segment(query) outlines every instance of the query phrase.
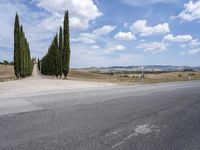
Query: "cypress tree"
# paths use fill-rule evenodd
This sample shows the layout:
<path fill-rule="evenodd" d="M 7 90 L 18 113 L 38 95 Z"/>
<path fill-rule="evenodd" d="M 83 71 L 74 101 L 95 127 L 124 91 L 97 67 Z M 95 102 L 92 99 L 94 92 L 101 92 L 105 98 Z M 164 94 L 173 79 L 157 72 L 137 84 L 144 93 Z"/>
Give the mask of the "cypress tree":
<path fill-rule="evenodd" d="M 47 75 L 53 75 L 57 77 L 58 77 L 58 74 L 61 78 L 63 72 L 65 79 L 69 72 L 70 54 L 70 42 L 69 37 L 70 39 L 69 32 L 69 20 L 68 11 L 65 12 L 64 23 L 63 31 L 61 26 L 60 28 L 59 35 L 59 40 L 57 33 L 53 40 L 48 50 L 48 53 L 41 59 L 40 64 L 41 62 L 41 67 L 40 69 L 42 74 Z"/>
<path fill-rule="evenodd" d="M 63 51 L 63 58 L 62 62 L 63 72 L 65 79 L 69 72 L 70 54 L 71 53 L 70 50 L 70 41 L 69 37 L 70 39 L 69 30 L 69 16 L 68 11 L 65 12 L 64 21 L 64 30 L 63 34 L 64 34 Z"/>
<path fill-rule="evenodd" d="M 26 37 L 25 39 L 25 44 L 24 42 L 25 46 L 24 44 L 25 50 L 25 54 L 24 58 L 25 60 L 24 59 L 25 65 L 25 76 L 28 76 L 28 69 L 29 65 L 28 60 L 28 43 Z"/>
<path fill-rule="evenodd" d="M 21 77 L 25 77 L 31 75 L 33 67 L 33 63 L 31 59 L 30 51 L 28 42 L 25 36 L 25 34 L 23 30 L 23 26 L 22 25 L 20 26 L 18 14 L 16 13 L 14 29 L 14 66 L 15 74 L 17 78 Z"/>
<path fill-rule="evenodd" d="M 56 68 L 56 72 L 55 73 L 56 77 L 59 77 L 57 76 L 61 74 L 59 74 L 60 66 L 60 62 L 59 57 L 60 59 L 59 47 L 58 40 L 58 36 L 56 33 L 56 36 L 54 40 L 55 47 L 55 51 L 56 55 L 55 54 L 56 59 L 55 57 Z"/>
<path fill-rule="evenodd" d="M 55 36 L 52 44 L 51 55 L 53 62 L 53 67 L 52 72 L 53 70 L 52 74 L 56 76 L 57 77 L 58 77 L 59 71 L 59 63 L 60 65 L 59 60 L 59 54 L 58 41 L 58 37 L 56 33 L 56 36 Z"/>
<path fill-rule="evenodd" d="M 40 72 L 41 70 L 41 69 L 40 66 L 41 68 L 40 63 L 40 59 L 38 57 L 38 68 Z"/>
<path fill-rule="evenodd" d="M 27 41 L 27 56 L 28 60 L 26 61 L 28 61 L 27 65 L 28 63 L 28 68 L 27 73 L 28 71 L 28 75 L 29 77 L 32 73 L 33 65 L 31 58 L 30 51 L 29 44 Z"/>
<path fill-rule="evenodd" d="M 21 42 L 20 47 L 21 51 L 20 52 L 20 57 L 21 61 L 20 66 L 21 69 L 19 70 L 21 70 L 20 75 L 21 73 L 21 77 L 25 77 L 25 41 L 24 43 L 25 39 L 25 36 L 23 30 L 23 26 L 21 26 L 20 33 L 21 37 L 20 35 L 21 39 L 20 37 L 20 44 Z"/>
<path fill-rule="evenodd" d="M 20 75 L 20 63 L 21 65 L 20 58 L 20 27 L 18 14 L 16 13 L 14 29 L 14 68 L 16 77 L 19 79 Z"/>
<path fill-rule="evenodd" d="M 49 75 L 53 75 L 54 64 L 53 63 L 52 50 L 53 42 L 52 42 L 50 47 L 49 50 L 49 54 L 47 55 L 46 64 L 47 67 L 46 70 L 47 68 L 46 73 Z"/>
<path fill-rule="evenodd" d="M 59 63 L 60 61 L 59 66 L 59 75 L 61 79 L 62 73 L 62 60 L 63 46 L 63 36 L 62 27 L 60 27 L 59 36 Z"/>

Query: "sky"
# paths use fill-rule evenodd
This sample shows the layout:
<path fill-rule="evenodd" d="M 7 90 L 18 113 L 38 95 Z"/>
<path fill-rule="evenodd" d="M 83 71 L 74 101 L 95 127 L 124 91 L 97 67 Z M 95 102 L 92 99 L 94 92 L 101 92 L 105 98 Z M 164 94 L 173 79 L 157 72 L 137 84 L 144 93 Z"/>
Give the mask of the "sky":
<path fill-rule="evenodd" d="M 69 9 L 70 19 L 70 31 L 71 53 L 71 67 L 79 68 L 82 67 L 97 67 L 118 66 L 141 65 L 177 65 L 200 66 L 200 0 L 148 0 L 0 0 L 0 61 L 6 60 L 13 61 L 13 41 L 14 19 L 17 11 L 20 18 L 20 22 L 24 27 L 25 32 L 30 45 L 31 53 L 32 57 L 42 58 L 47 52 L 53 38 L 63 23 L 64 12 Z"/>

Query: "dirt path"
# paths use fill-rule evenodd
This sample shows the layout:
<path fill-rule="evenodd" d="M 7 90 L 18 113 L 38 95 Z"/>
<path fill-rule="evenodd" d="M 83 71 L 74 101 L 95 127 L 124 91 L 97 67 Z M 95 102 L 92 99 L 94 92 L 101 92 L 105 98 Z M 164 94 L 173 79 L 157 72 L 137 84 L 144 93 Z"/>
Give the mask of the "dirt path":
<path fill-rule="evenodd" d="M 42 76 L 41 76 L 39 72 L 36 64 L 35 63 L 32 76 L 24 79 L 17 80 L 5 82 L 0 82 L 0 97 L 10 96 L 12 97 L 19 96 L 32 95 L 36 95 L 44 93 L 53 93 L 66 92 L 70 90 L 90 90 L 90 89 L 106 87 L 115 85 L 108 83 L 98 83 L 94 82 L 67 80 L 53 79 L 49 79 Z"/>
<path fill-rule="evenodd" d="M 35 64 L 33 69 L 32 78 L 35 79 L 41 79 L 41 76 L 39 72 L 37 64 Z"/>

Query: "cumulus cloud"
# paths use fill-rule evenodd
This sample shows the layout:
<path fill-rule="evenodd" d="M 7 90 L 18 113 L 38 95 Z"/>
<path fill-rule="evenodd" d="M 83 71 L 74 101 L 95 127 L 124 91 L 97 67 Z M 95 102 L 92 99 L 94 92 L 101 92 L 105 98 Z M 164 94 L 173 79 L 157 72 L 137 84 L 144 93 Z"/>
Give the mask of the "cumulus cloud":
<path fill-rule="evenodd" d="M 48 18 L 44 19 L 42 25 L 46 25 L 48 29 L 54 29 L 60 26 L 60 22 L 62 22 L 64 11 L 69 10 L 70 14 L 70 27 L 73 29 L 79 29 L 84 30 L 82 29 L 87 29 L 91 20 L 95 20 L 96 18 L 101 16 L 102 14 L 92 0 L 47 0 L 34 0 L 34 1 L 38 7 L 42 8 L 49 12 L 52 15 Z"/>
<path fill-rule="evenodd" d="M 117 45 L 117 46 L 106 49 L 105 52 L 109 54 L 110 53 L 118 51 L 122 51 L 126 50 L 126 47 L 125 47 L 121 45 Z"/>
<path fill-rule="evenodd" d="M 81 33 L 79 37 L 77 38 L 72 39 L 71 41 L 74 42 L 81 42 L 87 44 L 92 44 L 96 42 L 96 40 L 102 36 L 108 35 L 108 34 L 114 30 L 115 30 L 116 27 L 114 26 L 108 25 L 106 25 L 100 28 L 95 29 L 92 33 Z"/>
<path fill-rule="evenodd" d="M 190 46 L 191 47 L 195 47 L 200 45 L 200 41 L 197 39 L 192 40 L 189 44 Z"/>
<path fill-rule="evenodd" d="M 195 40 L 192 40 L 188 43 L 187 44 L 185 43 L 180 45 L 181 48 L 194 48 L 200 45 L 200 41 L 197 39 L 193 39 Z"/>
<path fill-rule="evenodd" d="M 200 48 L 194 48 L 196 49 L 191 49 L 187 51 L 182 52 L 179 54 L 184 55 L 191 55 L 200 54 Z"/>
<path fill-rule="evenodd" d="M 118 40 L 130 41 L 136 39 L 136 37 L 130 32 L 119 32 L 113 37 Z"/>
<path fill-rule="evenodd" d="M 13 32 L 14 20 L 16 12 L 17 11 L 19 15 L 20 19 L 20 23 L 23 25 L 26 36 L 30 44 L 30 48 L 31 50 L 32 56 L 39 57 L 43 54 L 44 54 L 47 49 L 49 45 L 50 40 L 53 40 L 49 37 L 53 37 L 54 33 L 48 31 L 41 27 L 40 26 L 41 20 L 46 17 L 46 14 L 42 12 L 38 12 L 30 8 L 21 1 L 13 1 L 7 0 L 5 1 L 0 1 L 0 19 L 1 17 L 0 26 L 0 33 L 1 35 L 0 46 L 2 50 L 8 49 L 12 49 L 13 51 L 13 40 L 14 42 L 13 36 Z M 13 53 L 8 53 L 7 52 L 8 56 L 4 58 L 9 58 L 9 60 L 13 60 Z"/>
<path fill-rule="evenodd" d="M 191 35 L 180 35 L 174 36 L 173 34 L 169 34 L 165 36 L 164 35 L 164 40 L 172 42 L 189 42 L 193 40 L 191 39 L 193 39 Z"/>
<path fill-rule="evenodd" d="M 178 16 L 172 16 L 171 19 L 175 19 L 180 18 L 181 20 L 190 22 L 195 20 L 200 19 L 200 0 L 199 0 L 195 3 L 192 2 L 194 1 L 189 1 L 189 2 L 184 4 L 184 10 L 181 12 L 180 12 Z"/>
<path fill-rule="evenodd" d="M 145 52 L 157 53 L 167 50 L 167 45 L 163 42 L 147 42 L 143 43 L 140 43 L 137 47 L 137 48 L 144 49 Z"/>
<path fill-rule="evenodd" d="M 114 58 L 112 54 L 105 53 L 105 49 L 101 49 L 101 48 L 96 50 L 94 49 L 90 49 L 87 44 L 76 43 L 78 44 L 73 44 L 71 48 L 73 49 L 72 53 L 72 57 L 71 64 L 73 67 L 79 67 L 77 68 L 86 67 L 105 67 L 117 65 L 118 66 L 127 66 L 131 64 L 133 65 L 140 64 L 141 61 L 142 63 L 142 60 L 145 60 L 144 55 L 135 53 L 114 53 L 115 57 Z M 112 47 L 111 45 L 110 47 Z"/>
<path fill-rule="evenodd" d="M 81 33 L 79 37 L 77 38 L 73 38 L 72 37 L 71 42 L 81 42 L 87 44 L 92 44 L 96 43 L 96 36 L 95 38 L 92 34 L 88 33 Z"/>
<path fill-rule="evenodd" d="M 147 36 L 158 35 L 162 35 L 170 32 L 169 25 L 168 23 L 160 24 L 157 25 L 152 27 L 153 26 L 147 26 L 147 20 L 139 20 L 135 22 L 131 27 L 132 32 L 140 35 L 141 36 Z"/>
<path fill-rule="evenodd" d="M 107 25 L 100 28 L 97 28 L 97 29 L 93 31 L 93 34 L 97 36 L 106 35 L 113 31 L 116 27 L 117 26 Z"/>

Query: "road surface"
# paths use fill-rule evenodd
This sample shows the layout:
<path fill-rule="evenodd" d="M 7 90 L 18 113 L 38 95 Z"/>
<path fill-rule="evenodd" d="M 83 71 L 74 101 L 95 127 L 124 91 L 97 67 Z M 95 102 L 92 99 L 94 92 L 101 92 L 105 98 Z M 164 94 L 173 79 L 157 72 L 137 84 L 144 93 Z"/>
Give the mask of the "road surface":
<path fill-rule="evenodd" d="M 0 150 L 200 150 L 200 81 L 195 82 L 185 82 L 162 84 L 121 87 L 103 87 L 77 91 L 77 90 L 62 91 L 55 93 L 25 94 L 13 96 L 6 95 L 0 96 Z"/>

